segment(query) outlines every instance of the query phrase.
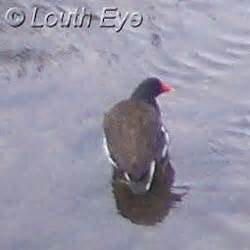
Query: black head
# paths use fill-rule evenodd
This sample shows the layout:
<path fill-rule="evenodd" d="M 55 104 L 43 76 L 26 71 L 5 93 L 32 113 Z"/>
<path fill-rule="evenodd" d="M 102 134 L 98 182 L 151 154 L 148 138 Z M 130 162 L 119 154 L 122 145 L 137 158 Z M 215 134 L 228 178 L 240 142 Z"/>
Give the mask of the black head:
<path fill-rule="evenodd" d="M 169 85 L 165 83 L 164 83 L 157 78 L 147 78 L 136 88 L 131 97 L 131 98 L 136 99 L 138 99 L 151 102 L 152 101 L 159 95 L 165 92 L 170 92 L 173 88 Z"/>

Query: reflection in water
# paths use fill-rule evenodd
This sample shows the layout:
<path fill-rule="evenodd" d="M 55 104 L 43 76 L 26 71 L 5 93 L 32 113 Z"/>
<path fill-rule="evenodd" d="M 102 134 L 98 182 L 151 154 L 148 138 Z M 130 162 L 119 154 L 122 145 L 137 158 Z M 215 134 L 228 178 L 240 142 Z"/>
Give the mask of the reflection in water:
<path fill-rule="evenodd" d="M 128 218 L 132 222 L 136 224 L 145 225 L 151 226 L 163 220 L 165 216 L 167 216 L 171 208 L 173 208 L 176 202 L 180 202 L 182 198 L 186 193 L 177 194 L 172 192 L 171 188 L 174 181 L 175 172 L 170 163 L 167 163 L 166 166 L 158 166 L 156 170 L 152 186 L 150 191 L 144 195 L 133 194 L 125 183 L 121 181 L 121 174 L 118 170 L 114 168 L 113 173 L 113 181 L 112 183 L 114 196 L 116 201 L 116 205 L 119 212 L 123 217 Z"/>

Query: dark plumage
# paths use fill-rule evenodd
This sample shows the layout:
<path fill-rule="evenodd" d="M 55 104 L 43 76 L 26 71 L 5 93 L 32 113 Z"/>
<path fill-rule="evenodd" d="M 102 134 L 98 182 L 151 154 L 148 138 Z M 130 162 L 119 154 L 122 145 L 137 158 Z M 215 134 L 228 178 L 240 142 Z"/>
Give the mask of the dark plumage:
<path fill-rule="evenodd" d="M 150 189 L 151 184 L 156 165 L 167 155 L 168 137 L 162 124 L 160 112 L 155 97 L 164 92 L 168 92 L 172 89 L 170 86 L 162 83 L 156 78 L 148 78 L 139 85 L 128 100 L 121 101 L 105 114 L 103 123 L 105 139 L 105 147 L 114 166 L 118 168 L 124 176 L 124 180 L 129 186 L 134 193 L 144 193 Z"/>

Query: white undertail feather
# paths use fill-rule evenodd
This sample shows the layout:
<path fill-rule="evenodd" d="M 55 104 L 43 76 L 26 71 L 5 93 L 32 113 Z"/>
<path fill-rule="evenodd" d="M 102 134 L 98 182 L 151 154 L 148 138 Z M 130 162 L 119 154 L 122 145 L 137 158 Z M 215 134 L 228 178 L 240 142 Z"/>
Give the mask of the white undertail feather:
<path fill-rule="evenodd" d="M 150 189 L 152 182 L 155 171 L 155 167 L 156 163 L 154 159 L 154 162 L 153 160 L 150 166 L 149 175 L 149 180 L 147 184 L 146 185 L 146 190 L 148 191 Z"/>
<path fill-rule="evenodd" d="M 124 175 L 125 178 L 129 183 L 131 180 L 127 172 L 125 172 Z"/>
<path fill-rule="evenodd" d="M 110 152 L 108 148 L 106 136 L 104 134 L 103 139 L 103 145 L 105 153 L 111 163 L 114 167 L 117 167 L 117 165 L 112 158 Z"/>

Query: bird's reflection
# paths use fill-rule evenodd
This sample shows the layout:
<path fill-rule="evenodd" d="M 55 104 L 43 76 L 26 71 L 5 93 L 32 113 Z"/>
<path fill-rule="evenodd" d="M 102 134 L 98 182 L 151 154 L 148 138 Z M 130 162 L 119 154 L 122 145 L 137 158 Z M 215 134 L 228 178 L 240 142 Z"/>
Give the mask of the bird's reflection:
<path fill-rule="evenodd" d="M 147 225 L 151 226 L 163 220 L 165 216 L 167 216 L 171 208 L 175 206 L 176 202 L 180 202 L 182 198 L 186 193 L 179 194 L 172 192 L 171 188 L 173 184 L 174 180 L 175 172 L 170 163 L 169 162 L 162 166 L 158 166 L 156 170 L 154 178 L 150 191 L 143 195 L 137 195 L 131 192 L 131 191 L 125 183 L 121 181 L 121 173 L 116 169 L 113 170 L 113 179 L 112 184 L 114 197 L 116 202 L 117 209 L 122 216 L 129 219 L 132 223 L 143 225 Z"/>

